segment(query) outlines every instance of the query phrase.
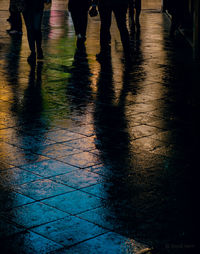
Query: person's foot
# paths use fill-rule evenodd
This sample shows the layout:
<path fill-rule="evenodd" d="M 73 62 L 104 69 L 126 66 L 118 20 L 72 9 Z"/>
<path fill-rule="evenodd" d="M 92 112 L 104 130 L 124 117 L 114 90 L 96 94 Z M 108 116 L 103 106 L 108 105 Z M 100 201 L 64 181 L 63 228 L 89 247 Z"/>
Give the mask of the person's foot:
<path fill-rule="evenodd" d="M 44 58 L 43 54 L 43 50 L 41 49 L 37 51 L 37 59 L 39 60 L 43 60 Z"/>
<path fill-rule="evenodd" d="M 35 52 L 30 52 L 32 53 L 28 56 L 27 61 L 29 64 L 35 64 L 36 62 L 36 56 Z"/>

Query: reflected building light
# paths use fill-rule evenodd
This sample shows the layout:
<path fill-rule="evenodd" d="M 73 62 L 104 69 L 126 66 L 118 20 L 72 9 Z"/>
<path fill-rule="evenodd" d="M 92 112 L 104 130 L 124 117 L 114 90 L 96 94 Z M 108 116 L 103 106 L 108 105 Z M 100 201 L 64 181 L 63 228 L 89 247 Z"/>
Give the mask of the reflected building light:
<path fill-rule="evenodd" d="M 90 77 L 91 85 L 91 89 L 94 94 L 96 94 L 98 87 L 97 88 L 98 79 L 100 68 L 99 63 L 98 65 L 97 61 L 89 61 L 89 66 L 91 74 Z"/>
<path fill-rule="evenodd" d="M 64 1 L 52 1 L 51 11 L 52 10 L 67 10 L 68 2 L 68 0 Z"/>
<path fill-rule="evenodd" d="M 73 23 L 70 12 L 69 14 L 69 18 L 68 18 L 66 23 L 68 24 L 66 24 L 68 28 L 68 36 L 72 38 L 76 35 L 75 34 Z"/>
<path fill-rule="evenodd" d="M 132 123 L 129 125 L 134 126 L 135 122 L 135 118 L 137 118 L 142 125 L 139 130 L 135 127 L 129 131 L 134 135 L 135 135 L 134 131 L 139 131 L 142 133 L 148 133 L 149 137 L 157 138 L 158 128 L 164 128 L 166 123 L 164 119 L 164 110 L 166 107 L 164 98 L 167 96 L 167 89 L 164 85 L 163 81 L 165 77 L 166 73 L 165 67 L 167 59 L 167 53 L 164 49 L 164 35 L 162 29 L 162 16 L 158 13 L 157 20 L 157 26 L 153 26 L 149 25 L 151 17 L 150 15 L 144 15 L 144 21 L 143 23 L 144 27 L 144 31 L 141 35 L 141 46 L 143 57 L 143 61 L 142 66 L 144 74 L 143 78 L 145 78 L 138 83 L 137 94 L 134 95 L 134 102 L 131 106 L 133 114 Z M 139 138 L 137 142 L 141 150 L 152 151 L 157 152 L 162 154 L 162 151 L 155 150 L 155 145 L 153 141 L 143 138 Z M 143 116 L 139 120 L 139 115 Z M 161 139 L 160 137 L 159 141 L 166 141 Z M 155 117 L 155 122 L 150 119 L 154 119 Z M 147 119 L 145 119 L 149 117 L 149 123 Z M 134 113 L 136 116 L 134 118 Z M 155 42 L 159 41 L 159 43 Z"/>
<path fill-rule="evenodd" d="M 150 0 L 146 0 L 144 1 L 145 0 L 141 1 L 142 7 L 142 9 L 150 9 L 157 10 L 155 9 L 161 10 L 161 4 L 162 4 L 161 0 L 152 0 L 154 1 Z"/>
<path fill-rule="evenodd" d="M 49 38 L 52 39 L 56 39 L 61 37 L 63 33 L 63 15 L 59 14 L 57 11 L 51 10 L 50 15 L 50 27 L 54 29 L 50 29 Z"/>

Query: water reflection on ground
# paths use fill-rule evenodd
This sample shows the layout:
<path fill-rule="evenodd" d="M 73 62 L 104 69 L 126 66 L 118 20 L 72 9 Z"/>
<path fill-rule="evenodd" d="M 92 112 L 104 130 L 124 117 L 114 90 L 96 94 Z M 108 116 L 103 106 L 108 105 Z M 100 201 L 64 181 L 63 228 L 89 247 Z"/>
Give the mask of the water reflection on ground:
<path fill-rule="evenodd" d="M 183 246 L 184 251 L 193 251 L 195 247 L 194 234 L 194 212 L 195 188 L 193 184 L 197 147 L 196 126 L 192 112 L 198 113 L 198 95 L 196 67 L 190 56 L 190 50 L 181 38 L 177 38 L 176 43 L 168 38 L 169 22 L 167 17 L 157 11 L 147 11 L 154 8 L 152 1 L 146 1 L 146 6 L 141 15 L 141 31 L 130 31 L 133 56 L 132 63 L 128 64 L 124 61 L 120 37 L 114 20 L 112 27 L 112 45 L 111 58 L 99 64 L 95 56 L 99 51 L 99 31 L 100 27 L 99 16 L 89 20 L 86 48 L 79 52 L 75 46 L 75 37 L 71 17 L 65 9 L 66 5 L 64 1 L 54 1 L 51 9 L 45 11 L 43 23 L 43 42 L 45 61 L 30 67 L 25 60 L 29 52 L 25 32 L 21 38 L 13 38 L 6 35 L 7 2 L 0 1 L 5 8 L 0 13 L 3 24 L 0 29 L 0 156 L 0 194 L 1 208 L 0 219 L 1 237 L 5 253 L 11 253 L 16 247 L 19 253 L 79 253 L 134 253 L 144 250 L 148 253 L 180 253 L 180 248 L 172 246 Z M 192 90 L 188 93 L 188 83 L 189 81 Z"/>

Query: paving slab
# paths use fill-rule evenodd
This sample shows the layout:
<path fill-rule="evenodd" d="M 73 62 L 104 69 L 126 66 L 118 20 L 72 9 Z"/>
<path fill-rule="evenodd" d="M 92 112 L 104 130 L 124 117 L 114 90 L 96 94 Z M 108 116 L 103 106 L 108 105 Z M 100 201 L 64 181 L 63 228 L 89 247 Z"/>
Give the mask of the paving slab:
<path fill-rule="evenodd" d="M 33 229 L 33 231 L 47 237 L 60 244 L 64 246 L 70 246 L 76 244 L 80 242 L 85 241 L 106 232 L 106 230 L 101 228 L 94 224 L 73 216 L 69 216 L 55 222 L 49 223 L 43 226 L 37 227 Z"/>
<path fill-rule="evenodd" d="M 43 199 L 43 203 L 56 208 L 60 210 L 74 215 L 79 214 L 92 209 L 102 206 L 101 199 L 97 197 L 91 195 L 78 190 L 73 192 L 61 195 L 44 200 Z"/>

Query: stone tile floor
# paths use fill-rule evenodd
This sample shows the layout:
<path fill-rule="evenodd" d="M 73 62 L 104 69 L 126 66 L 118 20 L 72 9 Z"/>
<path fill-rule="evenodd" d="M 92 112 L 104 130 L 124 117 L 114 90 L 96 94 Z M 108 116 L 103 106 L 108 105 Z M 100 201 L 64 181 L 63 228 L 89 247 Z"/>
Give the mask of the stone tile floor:
<path fill-rule="evenodd" d="M 169 38 L 169 19 L 154 7 L 155 1 L 143 1 L 144 10 L 141 15 L 141 32 L 132 33 L 132 49 L 134 53 L 133 64 L 127 66 L 123 59 L 123 54 L 118 31 L 114 22 L 112 28 L 112 59 L 108 62 L 99 64 L 94 57 L 99 50 L 99 17 L 89 19 L 85 56 L 76 52 L 74 31 L 71 19 L 66 9 L 67 2 L 62 0 L 54 0 L 50 11 L 45 11 L 43 22 L 43 44 L 45 60 L 34 68 L 27 64 L 26 59 L 29 53 L 25 28 L 22 38 L 9 36 L 5 31 L 10 27 L 6 21 L 8 14 L 8 1 L 0 0 L 0 200 L 0 253 L 76 253 L 80 254 L 157 253 L 197 253 L 195 227 L 197 219 L 197 175 L 199 163 L 199 64 L 192 59 L 192 51 L 179 34 L 174 40 Z"/>

